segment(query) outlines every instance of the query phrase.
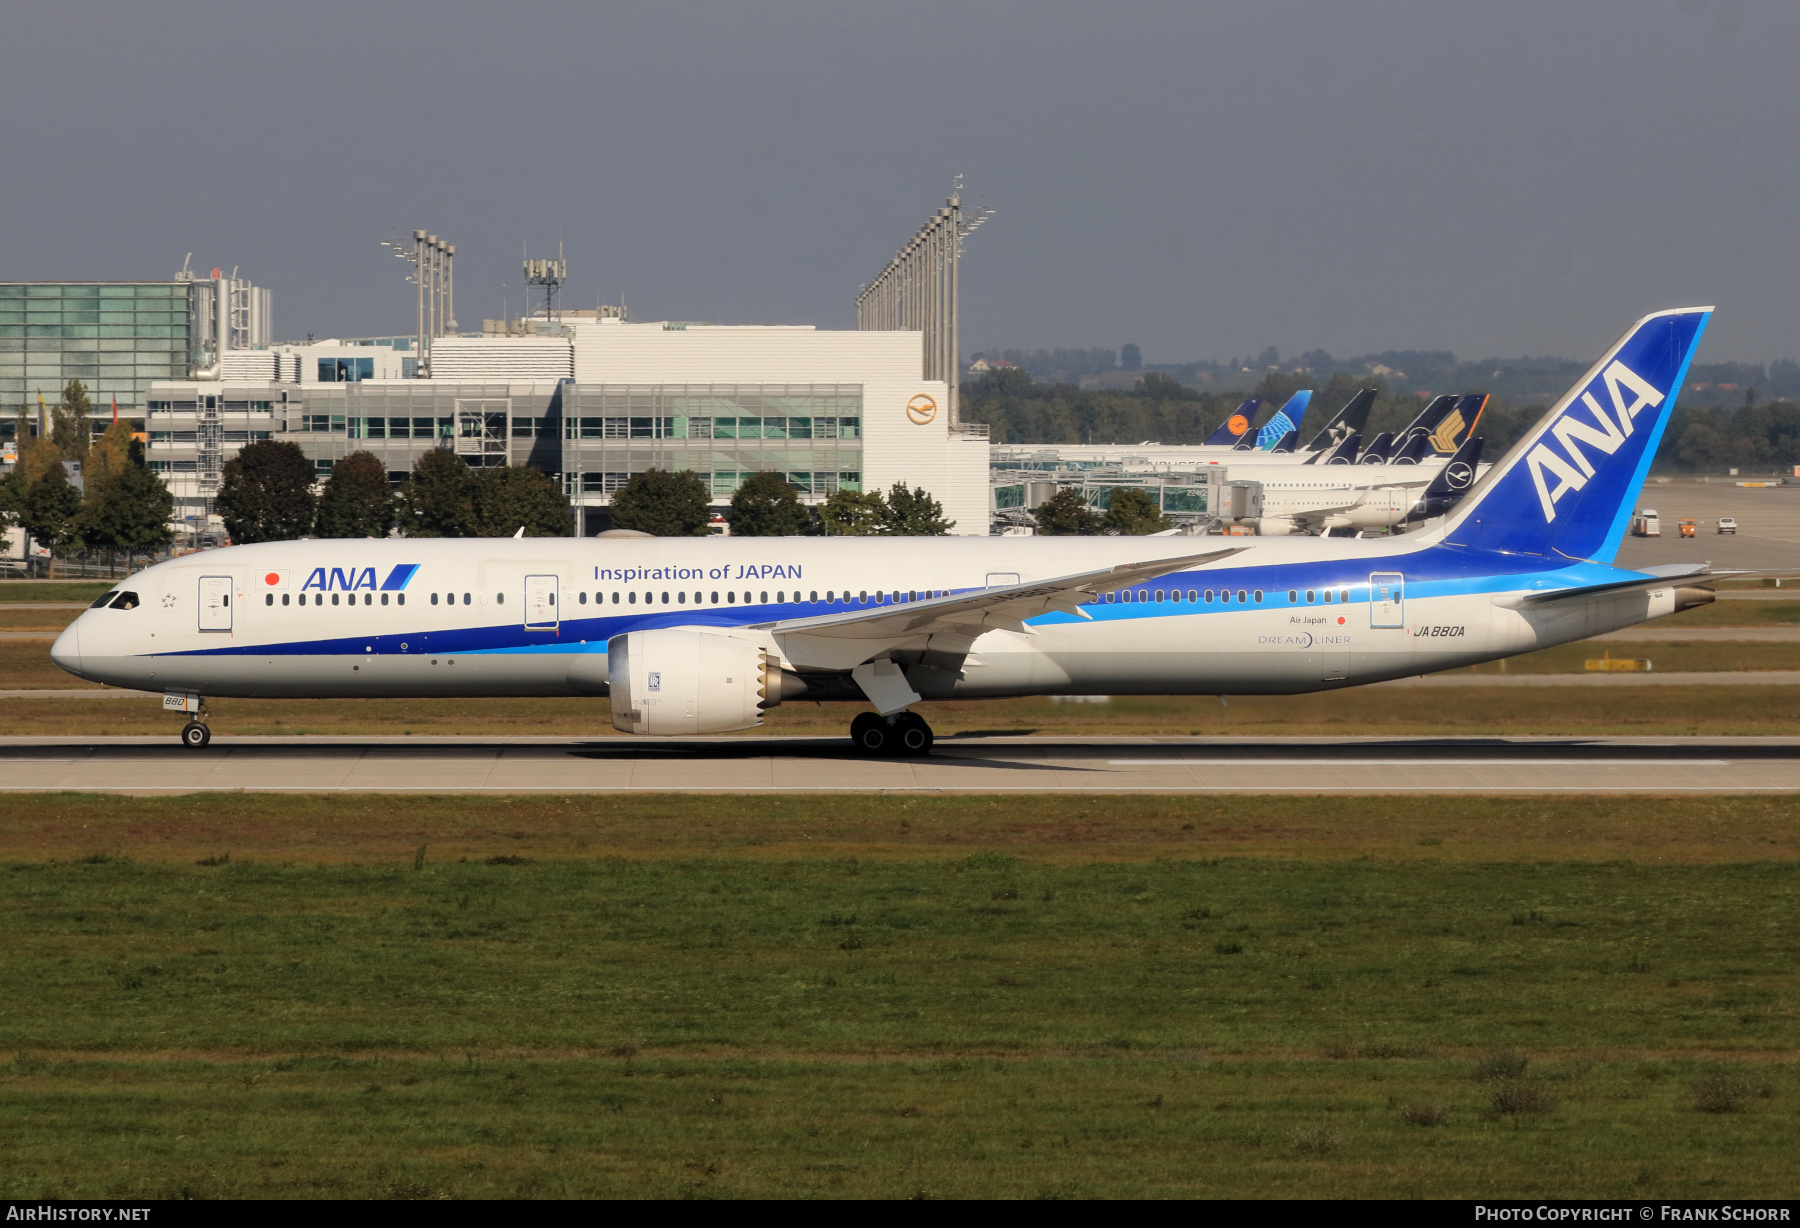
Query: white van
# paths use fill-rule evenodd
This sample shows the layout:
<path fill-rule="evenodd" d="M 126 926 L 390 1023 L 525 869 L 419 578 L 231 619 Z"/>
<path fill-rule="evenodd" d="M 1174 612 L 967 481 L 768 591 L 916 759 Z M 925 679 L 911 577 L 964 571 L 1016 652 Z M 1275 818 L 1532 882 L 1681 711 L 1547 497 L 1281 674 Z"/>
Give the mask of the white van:
<path fill-rule="evenodd" d="M 1656 510 L 1647 508 L 1639 511 L 1633 519 L 1631 525 L 1631 531 L 1634 536 L 1641 537 L 1661 537 L 1659 514 Z"/>

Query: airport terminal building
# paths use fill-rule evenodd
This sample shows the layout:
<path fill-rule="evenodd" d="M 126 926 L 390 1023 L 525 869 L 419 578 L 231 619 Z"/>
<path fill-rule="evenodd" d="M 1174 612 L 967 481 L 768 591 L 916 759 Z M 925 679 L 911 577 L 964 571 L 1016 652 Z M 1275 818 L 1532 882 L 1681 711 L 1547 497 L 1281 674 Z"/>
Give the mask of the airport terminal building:
<path fill-rule="evenodd" d="M 535 334 L 450 336 L 433 339 L 431 379 L 405 378 L 392 360 L 361 363 L 335 352 L 321 361 L 310 346 L 234 353 L 222 379 L 159 380 L 147 390 L 147 460 L 171 486 L 181 516 L 201 513 L 216 492 L 224 464 L 243 444 L 264 438 L 298 443 L 324 478 L 337 458 L 362 449 L 381 457 L 394 481 L 402 481 L 421 452 L 450 448 L 474 466 L 531 464 L 559 480 L 576 513 L 577 531 L 589 535 L 610 526 L 610 498 L 635 474 L 651 468 L 692 471 L 705 480 L 719 508 L 751 473 L 780 472 L 814 505 L 838 489 L 885 490 L 897 481 L 924 488 L 940 501 L 957 534 L 985 535 L 989 529 L 988 428 L 951 423 L 944 383 L 926 380 L 919 332 L 600 321 L 535 322 Z M 254 360 L 258 378 L 241 379 L 236 372 Z"/>

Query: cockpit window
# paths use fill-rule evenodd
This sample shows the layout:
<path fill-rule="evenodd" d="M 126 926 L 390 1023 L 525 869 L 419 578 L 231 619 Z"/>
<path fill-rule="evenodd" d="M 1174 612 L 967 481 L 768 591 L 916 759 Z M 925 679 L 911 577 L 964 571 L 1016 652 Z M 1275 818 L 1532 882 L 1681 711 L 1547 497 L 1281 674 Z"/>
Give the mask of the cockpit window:
<path fill-rule="evenodd" d="M 115 591 L 109 591 L 91 603 L 90 608 L 95 609 L 103 608 L 109 604 L 118 593 Z"/>
<path fill-rule="evenodd" d="M 116 610 L 131 610 L 137 608 L 140 604 L 139 596 L 134 592 L 126 591 L 119 593 L 117 598 L 110 607 Z"/>

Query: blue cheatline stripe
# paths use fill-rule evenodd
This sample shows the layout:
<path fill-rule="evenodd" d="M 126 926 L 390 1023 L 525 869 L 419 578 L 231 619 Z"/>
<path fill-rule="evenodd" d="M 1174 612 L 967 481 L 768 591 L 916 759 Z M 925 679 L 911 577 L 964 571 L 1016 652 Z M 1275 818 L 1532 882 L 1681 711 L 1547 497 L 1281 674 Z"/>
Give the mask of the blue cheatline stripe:
<path fill-rule="evenodd" d="M 382 584 L 380 591 L 403 591 L 419 568 L 419 564 L 400 564 L 393 567 Z"/>

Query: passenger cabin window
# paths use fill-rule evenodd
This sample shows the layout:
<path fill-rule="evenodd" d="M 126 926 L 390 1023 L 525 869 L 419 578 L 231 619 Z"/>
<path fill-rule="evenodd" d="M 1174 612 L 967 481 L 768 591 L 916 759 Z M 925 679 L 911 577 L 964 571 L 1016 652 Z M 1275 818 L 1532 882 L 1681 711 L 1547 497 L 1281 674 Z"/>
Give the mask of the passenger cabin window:
<path fill-rule="evenodd" d="M 439 594 L 432 592 L 430 600 L 432 605 L 435 606 L 439 604 Z"/>
<path fill-rule="evenodd" d="M 1208 604 L 1212 604 L 1215 598 L 1215 594 L 1213 590 L 1206 590 L 1203 596 L 1204 602 Z"/>
<path fill-rule="evenodd" d="M 265 595 L 265 606 L 273 606 L 274 594 L 269 593 Z"/>
<path fill-rule="evenodd" d="M 1298 598 L 1297 590 L 1289 590 L 1288 600 L 1292 603 L 1297 602 Z"/>
<path fill-rule="evenodd" d="M 285 593 L 282 596 L 282 605 L 285 607 L 290 604 L 290 595 Z"/>
<path fill-rule="evenodd" d="M 504 605 L 504 592 L 497 592 L 495 595 L 496 604 Z"/>

